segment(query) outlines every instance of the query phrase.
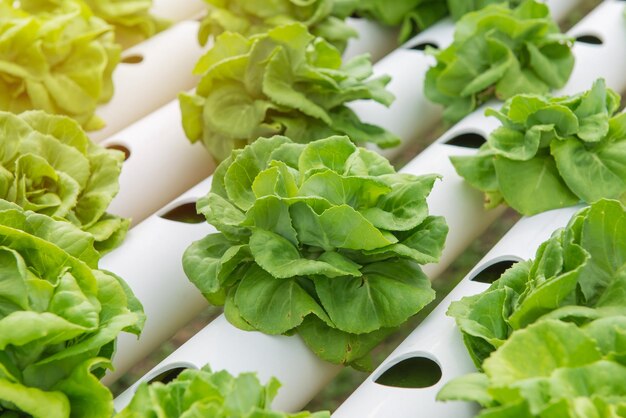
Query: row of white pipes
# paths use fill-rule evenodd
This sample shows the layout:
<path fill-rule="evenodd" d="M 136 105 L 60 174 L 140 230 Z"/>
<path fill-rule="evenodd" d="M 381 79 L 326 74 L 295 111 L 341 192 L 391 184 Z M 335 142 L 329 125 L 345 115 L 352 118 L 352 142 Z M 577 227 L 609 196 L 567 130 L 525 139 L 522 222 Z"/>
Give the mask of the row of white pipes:
<path fill-rule="evenodd" d="M 144 303 L 149 320 L 144 334 L 139 342 L 126 338 L 120 340 L 116 365 L 119 371 L 107 378 L 109 382 L 144 356 L 203 309 L 206 304 L 197 291 L 187 281 L 180 265 L 180 257 L 185 248 L 193 241 L 214 230 L 207 224 L 180 224 L 159 216 L 182 204 L 187 204 L 206 194 L 210 187 L 210 180 L 206 180 L 133 229 L 123 248 L 103 259 L 103 266 L 124 276 Z M 199 367 L 208 362 L 215 369 L 226 369 L 234 373 L 245 371 L 257 371 L 263 380 L 276 375 L 285 384 L 274 404 L 279 408 L 289 410 L 298 409 L 319 391 L 338 371 L 339 367 L 327 364 L 316 358 L 297 337 L 274 337 L 237 330 L 220 317 L 147 375 L 148 380 L 173 367 Z M 451 230 L 442 262 L 426 268 L 431 277 L 437 276 L 498 215 L 498 211 L 484 212 L 480 194 L 469 189 L 454 172 L 448 158 L 451 155 L 466 154 L 476 151 L 469 148 L 446 145 L 447 141 L 468 132 L 486 135 L 496 123 L 475 113 L 456 126 L 403 170 L 414 173 L 438 172 L 444 175 L 444 180 L 436 186 L 429 200 L 432 213 L 446 216 Z M 596 63 L 604 56 L 605 62 L 615 54 L 614 49 L 577 43 L 575 51 L 579 61 L 572 79 L 564 91 L 571 93 L 589 88 L 595 78 L 604 76 L 612 88 L 621 89 L 616 70 L 615 77 L 598 66 L 587 71 L 579 64 L 590 58 Z M 397 51 L 376 65 L 376 72 L 384 62 L 391 69 L 400 68 L 406 76 L 407 84 L 397 84 L 393 90 L 401 101 L 411 102 L 413 89 L 421 87 L 420 72 L 412 80 L 407 77 L 410 72 L 406 65 L 394 66 L 390 56 L 402 56 Z M 395 120 L 394 127 L 405 129 L 407 138 L 418 136 L 412 133 L 424 128 L 417 126 L 414 115 L 423 115 L 418 107 L 414 112 Z M 374 111 L 359 110 L 360 116 L 369 121 L 368 116 L 378 115 L 388 122 L 399 114 L 393 110 L 383 111 L 379 108 Z M 132 392 L 132 388 L 117 400 L 118 407 L 124 404 Z M 451 37 L 452 29 L 445 31 L 438 25 L 444 36 L 429 38 L 442 42 L 446 33 Z M 581 22 L 571 33 L 585 28 L 585 22 Z M 575 8 L 574 2 L 555 2 L 558 6 L 565 3 Z M 405 50 L 401 51 L 416 54 L 421 52 Z"/>

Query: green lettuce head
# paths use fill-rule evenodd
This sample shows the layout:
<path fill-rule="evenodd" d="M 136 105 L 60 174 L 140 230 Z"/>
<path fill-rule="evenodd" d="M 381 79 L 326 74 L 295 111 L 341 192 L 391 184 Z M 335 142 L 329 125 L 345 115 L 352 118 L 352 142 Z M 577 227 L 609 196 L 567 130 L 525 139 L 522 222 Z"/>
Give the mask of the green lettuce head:
<path fill-rule="evenodd" d="M 112 394 L 99 380 L 110 366 L 117 336 L 123 331 L 139 334 L 144 320 L 142 307 L 124 282 L 113 274 L 97 269 L 99 254 L 93 246 L 93 236 L 64 221 L 59 221 L 45 215 L 23 210 L 18 206 L 0 199 L 0 417 L 60 418 L 110 418 L 113 412 Z"/>
<path fill-rule="evenodd" d="M 617 418 L 626 417 L 626 316 L 620 315 L 595 320 L 583 326 L 550 319 L 539 322 L 515 333 L 483 363 L 484 373 L 475 373 L 452 380 L 438 394 L 438 400 L 461 400 L 477 402 L 485 409 L 476 416 L 482 418 L 553 418 Z"/>
<path fill-rule="evenodd" d="M 119 61 L 120 47 L 114 42 L 114 28 L 93 15 L 88 6 L 78 0 L 59 0 L 58 5 L 46 0 L 25 0 L 16 3 L 10 0 L 0 0 L 0 86 L 0 109 L 16 113 L 38 108 L 49 113 L 67 115 L 78 121 L 85 129 L 92 130 L 103 128 L 104 122 L 94 114 L 97 106 L 110 100 L 113 93 L 112 72 Z"/>
<path fill-rule="evenodd" d="M 513 10 L 505 4 L 494 4 L 475 12 L 467 14 L 457 22 L 453 43 L 443 51 L 431 50 L 438 63 L 427 72 L 425 80 L 425 94 L 431 101 L 444 105 L 444 120 L 455 123 L 492 97 L 503 100 L 522 93 L 542 94 L 565 85 L 573 69 L 574 57 L 571 51 L 571 39 L 561 34 L 558 27 L 551 17 L 548 6 L 535 0 L 526 0 Z"/>
<path fill-rule="evenodd" d="M 166 28 L 169 24 L 165 21 L 151 15 L 150 10 L 153 4 L 153 0 L 84 0 L 91 9 L 94 14 L 115 27 L 116 35 L 116 41 L 127 47 L 143 40 L 151 37 L 162 30 Z"/>
<path fill-rule="evenodd" d="M 242 150 L 237 150 L 217 168 L 209 195 L 197 201 L 198 210 L 220 231 L 192 244 L 184 253 L 183 264 L 186 274 L 212 304 L 225 305 L 226 318 L 239 328 L 273 334 L 299 334 L 314 352 L 326 361 L 367 367 L 367 355 L 388 333 L 418 312 L 434 298 L 434 292 L 419 265 L 435 262 L 439 259 L 447 233 L 447 226 L 443 218 L 429 215 L 426 199 L 438 175 L 417 176 L 397 173 L 384 157 L 355 145 L 346 137 L 333 137 L 300 145 L 284 137 L 277 137 L 261 138 Z"/>
<path fill-rule="evenodd" d="M 535 260 L 517 263 L 508 270 L 483 293 L 465 298 L 451 304 L 448 314 L 455 318 L 471 356 L 479 367 L 488 355 L 503 344 L 514 331 L 545 319 L 557 319 L 581 324 L 601 317 L 626 314 L 626 208 L 619 202 L 612 200 L 602 200 L 578 212 L 565 228 L 555 232 L 552 237 L 541 245 L 536 254 Z"/>
<path fill-rule="evenodd" d="M 236 33 L 225 33 L 217 38 L 214 46 L 200 60 L 194 70 L 203 77 L 194 94 L 181 93 L 180 100 L 185 133 L 192 142 L 201 140 L 210 153 L 219 160 L 226 159 L 234 148 L 241 148 L 258 137 L 279 134 L 287 135 L 296 142 L 307 142 L 333 135 L 346 135 L 385 147 L 397 145 L 400 139 L 380 127 L 363 123 L 346 104 L 359 99 L 371 99 L 386 105 L 390 105 L 395 97 L 384 88 L 390 80 L 387 76 L 371 79 L 372 69 L 368 56 L 364 55 L 343 63 L 339 51 L 324 40 L 311 35 L 301 23 L 273 28 L 266 33 L 246 38 Z"/>
<path fill-rule="evenodd" d="M 626 114 L 617 112 L 620 101 L 619 95 L 606 87 L 602 79 L 595 82 L 591 90 L 577 95 L 553 98 L 534 95 L 518 95 L 507 101 L 501 111 L 488 109 L 487 114 L 498 118 L 503 125 L 490 134 L 489 138 L 476 155 L 452 158 L 452 162 L 458 172 L 469 184 L 485 193 L 488 206 L 495 206 L 503 201 L 522 214 L 530 215 L 552 209 L 574 205 L 581 201 L 591 203 L 604 198 L 626 200 Z"/>
<path fill-rule="evenodd" d="M 247 36 L 263 33 L 274 27 L 299 22 L 306 26 L 313 35 L 323 38 L 340 50 L 344 50 L 349 39 L 358 36 L 357 32 L 345 23 L 345 18 L 352 13 L 355 0 L 284 0 L 270 1 L 248 0 L 205 0 L 209 5 L 207 16 L 202 21 L 199 33 L 199 41 L 204 46 L 211 35 L 216 37 L 225 32 L 235 32 Z"/>
<path fill-rule="evenodd" d="M 68 221 L 85 231 L 95 239 L 95 248 L 102 253 L 106 253 L 119 245 L 123 241 L 130 221 L 106 213 L 107 207 L 119 189 L 118 179 L 124 157 L 121 152 L 103 148 L 91 142 L 76 122 L 64 116 L 49 115 L 40 111 L 32 111 L 17 115 L 0 111 L 0 199 L 11 201 L 28 210 Z"/>
<path fill-rule="evenodd" d="M 330 414 L 326 412 L 311 413 L 303 412 L 292 414 L 277 412 L 270 409 L 272 401 L 280 388 L 280 383 L 273 377 L 264 387 L 254 373 L 244 373 L 234 377 L 226 371 L 212 372 L 208 365 L 199 370 L 191 369 L 185 370 L 172 381 L 165 384 L 158 382 L 140 385 L 129 405 L 114 418 L 177 418 L 181 417 L 196 418 L 222 417 L 237 418 L 329 418 Z"/>

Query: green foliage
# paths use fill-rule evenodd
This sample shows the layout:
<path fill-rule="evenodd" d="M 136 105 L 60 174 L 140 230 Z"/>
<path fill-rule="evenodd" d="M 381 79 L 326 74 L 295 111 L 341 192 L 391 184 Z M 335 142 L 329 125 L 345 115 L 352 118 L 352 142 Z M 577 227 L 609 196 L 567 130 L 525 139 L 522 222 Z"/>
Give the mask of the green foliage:
<path fill-rule="evenodd" d="M 474 401 L 486 408 L 478 417 L 542 417 L 551 418 L 624 417 L 626 412 L 626 243 L 626 208 L 615 200 L 602 200 L 578 212 L 564 229 L 558 231 L 538 249 L 535 260 L 516 264 L 508 270 L 485 292 L 453 303 L 447 313 L 455 318 L 471 356 L 483 372 L 460 377 L 447 384 L 438 395 L 439 400 L 459 400 Z"/>
<path fill-rule="evenodd" d="M 141 305 L 121 279 L 108 272 L 97 270 L 99 254 L 93 246 L 93 237 L 67 222 L 55 220 L 45 215 L 23 210 L 16 205 L 0 199 L 0 417 L 63 418 L 109 418 L 113 412 L 112 394 L 99 380 L 110 363 L 118 333 L 125 331 L 138 335 L 143 325 L 144 317 Z"/>
<path fill-rule="evenodd" d="M 521 95 L 514 97 L 506 103 L 501 111 L 489 109 L 488 114 L 496 116 L 503 124 L 492 133 L 476 155 L 451 158 L 456 170 L 472 186 L 485 192 L 489 206 L 494 206 L 503 201 L 522 214 L 529 215 L 552 209 L 574 205 L 580 201 L 591 203 L 603 198 L 626 200 L 626 114 L 616 114 L 619 107 L 620 95 L 605 87 L 604 80 L 597 80 L 591 90 L 578 95 L 554 98 L 532 95 Z"/>
<path fill-rule="evenodd" d="M 50 115 L 40 111 L 32 111 L 17 115 L 0 111 L 0 199 L 14 202 L 25 209 L 68 221 L 85 231 L 95 239 L 95 247 L 102 253 L 110 251 L 121 243 L 129 226 L 129 221 L 106 213 L 107 207 L 119 189 L 118 179 L 124 156 L 118 151 L 105 149 L 91 142 L 77 123 L 67 117 Z"/>
<path fill-rule="evenodd" d="M 303 412 L 292 414 L 270 411 L 271 403 L 280 388 L 280 383 L 273 377 L 264 387 L 253 373 L 244 373 L 234 377 L 226 371 L 212 372 L 208 365 L 199 370 L 189 369 L 184 371 L 174 380 L 166 384 L 157 382 L 149 385 L 144 383 L 139 387 L 130 404 L 114 418 L 150 418 L 154 417 L 165 418 L 310 418 L 329 418 L 330 414 L 326 412 L 309 413 Z"/>
<path fill-rule="evenodd" d="M 457 22 L 453 43 L 444 50 L 430 50 L 437 60 L 437 64 L 428 70 L 425 80 L 425 94 L 432 101 L 445 106 L 444 119 L 449 122 L 456 122 L 492 97 L 504 100 L 521 93 L 544 93 L 563 86 L 569 77 L 574 65 L 574 57 L 571 51 L 571 39 L 561 34 L 559 28 L 552 20 L 547 6 L 535 0 L 526 0 L 513 10 L 503 4 L 495 4 L 466 15 Z"/>
<path fill-rule="evenodd" d="M 115 26 L 116 36 L 116 41 L 127 47 L 142 40 L 149 38 L 167 27 L 169 23 L 150 14 L 150 10 L 153 4 L 153 0 L 84 0 L 86 4 L 90 7 L 94 14 L 104 20 L 108 23 Z"/>
<path fill-rule="evenodd" d="M 226 318 L 234 325 L 247 330 L 255 329 L 270 334 L 290 334 L 297 332 L 317 355 L 328 361 L 367 367 L 365 356 L 391 331 L 419 311 L 434 298 L 434 292 L 419 265 L 438 261 L 447 235 L 447 226 L 442 217 L 429 216 L 426 199 L 438 175 L 418 176 L 397 173 L 384 158 L 370 151 L 354 146 L 347 137 L 332 137 L 303 145 L 278 136 L 271 138 L 261 138 L 244 149 L 236 151 L 219 166 L 214 176 L 211 193 L 198 201 L 198 210 L 220 231 L 192 244 L 183 255 L 183 266 L 186 274 L 212 304 L 225 305 Z"/>
<path fill-rule="evenodd" d="M 26 0 L 16 3 L 11 0 L 0 0 L 0 109 L 16 113 L 38 108 L 49 113 L 67 115 L 75 119 L 88 130 L 100 129 L 105 123 L 95 115 L 96 106 L 110 100 L 113 93 L 112 72 L 119 61 L 120 47 L 115 43 L 113 27 L 95 16 L 85 4 L 77 0 L 59 0 L 58 5 L 46 0 Z"/>
<path fill-rule="evenodd" d="M 348 135 L 358 141 L 370 142 L 386 147 L 397 145 L 400 139 L 380 127 L 363 123 L 345 103 L 361 99 L 371 99 L 386 105 L 390 105 L 395 97 L 385 89 L 390 77 L 369 78 L 373 71 L 368 56 L 359 56 L 343 64 L 339 52 L 323 39 L 314 37 L 300 23 L 273 28 L 266 33 L 246 38 L 236 33 L 225 33 L 218 37 L 213 47 L 200 60 L 194 70 L 203 77 L 194 94 L 181 93 L 180 100 L 185 133 L 192 142 L 201 140 L 210 153 L 220 160 L 228 157 L 233 148 L 239 148 L 261 136 L 285 134 L 297 142 L 307 142 L 336 134 Z"/>
<path fill-rule="evenodd" d="M 263 33 L 274 27 L 298 22 L 306 26 L 313 35 L 324 39 L 342 52 L 350 38 L 358 36 L 355 30 L 346 25 L 344 19 L 352 13 L 354 0 L 276 0 L 270 1 L 248 0 L 205 0 L 209 5 L 207 16 L 202 21 L 198 37 L 201 44 L 206 44 L 209 36 L 217 36 L 227 31 L 240 33 L 245 36 L 249 36 Z"/>
<path fill-rule="evenodd" d="M 555 232 L 551 238 L 539 247 L 534 261 L 517 263 L 507 271 L 483 293 L 463 299 L 451 305 L 448 314 L 455 318 L 464 336 L 464 342 L 478 367 L 493 350 L 501 346 L 511 333 L 528 325 L 546 318 L 582 323 L 608 315 L 626 314 L 626 233 L 626 210 L 618 201 L 602 200 L 577 213 L 565 228 Z"/>

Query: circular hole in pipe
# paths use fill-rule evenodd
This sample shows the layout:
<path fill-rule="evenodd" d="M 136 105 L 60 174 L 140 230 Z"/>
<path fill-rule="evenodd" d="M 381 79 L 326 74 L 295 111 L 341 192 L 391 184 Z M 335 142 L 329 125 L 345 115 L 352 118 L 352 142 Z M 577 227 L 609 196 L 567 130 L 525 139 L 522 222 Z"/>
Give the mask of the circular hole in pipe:
<path fill-rule="evenodd" d="M 159 216 L 164 219 L 177 222 L 192 224 L 197 224 L 206 222 L 206 218 L 202 215 L 197 213 L 196 206 L 196 201 L 180 204 L 167 211 Z"/>
<path fill-rule="evenodd" d="M 431 47 L 437 49 L 439 48 L 438 44 L 431 42 L 422 42 L 410 47 L 411 50 L 424 51 L 427 49 L 425 48 Z"/>
<path fill-rule="evenodd" d="M 123 145 L 119 144 L 111 144 L 106 146 L 107 149 L 111 149 L 123 152 L 124 154 L 124 161 L 128 160 L 131 155 L 131 152 L 129 148 Z"/>
<path fill-rule="evenodd" d="M 442 375 L 441 368 L 438 363 L 430 358 L 420 356 L 407 358 L 392 366 L 382 373 L 375 381 L 378 384 L 386 386 L 404 388 L 425 388 L 433 386 L 441 379 Z"/>
<path fill-rule="evenodd" d="M 128 64 L 137 64 L 142 63 L 144 59 L 143 55 L 139 54 L 132 54 L 126 56 L 121 59 L 121 63 Z"/>
<path fill-rule="evenodd" d="M 183 371 L 187 370 L 187 367 L 177 367 L 165 371 L 156 376 L 148 382 L 150 384 L 155 382 L 159 382 L 165 384 L 169 383 L 178 377 Z"/>
<path fill-rule="evenodd" d="M 460 134 L 452 138 L 445 142 L 448 145 L 458 146 L 460 147 L 476 149 L 480 148 L 486 141 L 485 137 L 481 134 L 470 132 Z"/>
<path fill-rule="evenodd" d="M 597 36 L 593 35 L 582 35 L 577 37 L 576 36 L 576 41 L 579 42 L 587 44 L 596 45 L 602 45 L 603 43 L 602 39 Z"/>
<path fill-rule="evenodd" d="M 503 260 L 490 265 L 474 276 L 471 280 L 475 282 L 478 282 L 487 284 L 491 284 L 495 281 L 500 278 L 503 273 L 517 262 L 516 260 Z"/>

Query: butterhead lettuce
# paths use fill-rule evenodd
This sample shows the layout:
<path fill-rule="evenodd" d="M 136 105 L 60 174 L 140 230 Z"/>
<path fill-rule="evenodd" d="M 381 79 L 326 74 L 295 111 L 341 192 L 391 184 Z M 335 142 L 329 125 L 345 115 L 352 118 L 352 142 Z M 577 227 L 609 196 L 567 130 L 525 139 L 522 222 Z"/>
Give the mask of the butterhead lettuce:
<path fill-rule="evenodd" d="M 103 148 L 91 142 L 77 123 L 68 117 L 47 114 L 41 111 L 30 111 L 18 115 L 0 111 L 0 198 L 17 204 L 25 209 L 60 219 L 64 219 L 77 226 L 94 238 L 96 250 L 104 254 L 121 244 L 129 225 L 129 220 L 105 213 L 107 208 L 119 188 L 118 180 L 124 156 L 121 152 Z"/>
<path fill-rule="evenodd" d="M 345 18 L 353 12 L 355 0 L 287 0 L 269 1 L 247 0 L 204 0 L 209 5 L 207 15 L 202 21 L 199 33 L 199 40 L 202 45 L 206 44 L 210 35 L 216 37 L 225 32 L 236 32 L 245 36 L 249 36 L 262 33 L 274 27 L 299 22 L 306 26 L 313 35 L 323 38 L 340 50 L 344 49 L 349 39 L 358 36 L 357 32 L 345 23 Z"/>
<path fill-rule="evenodd" d="M 426 199 L 438 175 L 417 176 L 397 173 L 384 157 L 355 145 L 346 137 L 331 137 L 306 144 L 298 144 L 285 137 L 277 136 L 271 138 L 261 138 L 242 150 L 237 150 L 216 169 L 210 193 L 196 203 L 198 210 L 220 231 L 192 244 L 183 255 L 183 266 L 186 274 L 212 304 L 225 306 L 226 318 L 239 328 L 273 334 L 299 334 L 317 355 L 329 362 L 367 366 L 367 354 L 392 330 L 418 312 L 434 298 L 434 292 L 419 265 L 438 261 L 448 230 L 444 218 L 429 215 Z"/>
<path fill-rule="evenodd" d="M 165 384 L 157 382 L 151 384 L 141 383 L 129 405 L 114 418 L 216 418 L 220 417 L 237 418 L 329 418 L 330 414 L 326 412 L 311 413 L 305 412 L 290 414 L 271 410 L 271 403 L 280 388 L 280 383 L 275 378 L 271 378 L 266 385 L 262 385 L 254 373 L 244 373 L 234 377 L 226 371 L 213 372 L 208 365 L 199 370 L 186 369 L 172 381 Z"/>
<path fill-rule="evenodd" d="M 425 80 L 425 94 L 428 99 L 445 107 L 444 119 L 451 123 L 456 122 L 493 97 L 504 100 L 521 93 L 543 93 L 564 86 L 570 75 L 574 64 L 574 57 L 571 51 L 572 40 L 561 33 L 557 25 L 551 18 L 548 6 L 536 0 L 525 0 L 513 10 L 505 4 L 493 4 L 464 16 L 457 22 L 453 42 L 450 46 L 442 50 L 429 49 L 438 62 L 428 70 Z"/>
<path fill-rule="evenodd" d="M 0 417 L 60 418 L 109 418 L 113 412 L 112 394 L 99 380 L 110 366 L 117 336 L 122 331 L 140 334 L 144 319 L 141 305 L 124 282 L 113 274 L 97 269 L 99 254 L 93 246 L 93 237 L 68 222 L 56 220 L 48 216 L 24 210 L 15 204 L 0 200 Z"/>
<path fill-rule="evenodd" d="M 103 127 L 105 123 L 94 114 L 99 104 L 109 101 L 113 93 L 112 73 L 120 59 L 120 47 L 115 43 L 113 27 L 94 15 L 86 4 L 76 0 L 59 0 L 57 4 L 47 1 L 26 0 L 18 2 L 0 0 L 0 110 L 18 113 L 33 109 L 40 109 L 49 113 L 66 115 L 76 119 L 85 129 L 94 130 Z"/>
<path fill-rule="evenodd" d="M 547 210 L 573 205 L 581 201 L 591 203 L 603 198 L 626 200 L 626 113 L 617 113 L 621 99 L 618 94 L 606 88 L 604 80 L 600 79 L 595 82 L 591 90 L 577 95 L 553 98 L 535 95 L 518 95 L 507 101 L 501 111 L 488 109 L 487 114 L 497 117 L 503 125 L 490 134 L 487 141 L 476 155 L 451 158 L 457 172 L 471 185 L 485 192 L 488 207 L 503 202 L 525 215 L 531 215 Z"/>
<path fill-rule="evenodd" d="M 296 142 L 306 142 L 337 134 L 350 136 L 359 141 L 369 142 L 385 147 L 398 145 L 399 138 L 380 127 L 364 123 L 346 104 L 355 100 L 370 99 L 388 106 L 395 98 L 385 88 L 390 79 L 386 76 L 371 79 L 372 69 L 368 56 L 360 56 L 344 63 L 339 52 L 326 41 L 310 34 L 302 24 L 297 23 L 274 28 L 265 33 L 246 38 L 239 34 L 226 32 L 217 38 L 213 47 L 199 60 L 194 72 L 203 76 L 194 94 L 181 93 L 180 98 L 184 130 L 191 142 L 201 141 L 211 154 L 219 160 L 227 159 L 232 149 L 242 147 L 261 136 L 284 134 Z"/>

